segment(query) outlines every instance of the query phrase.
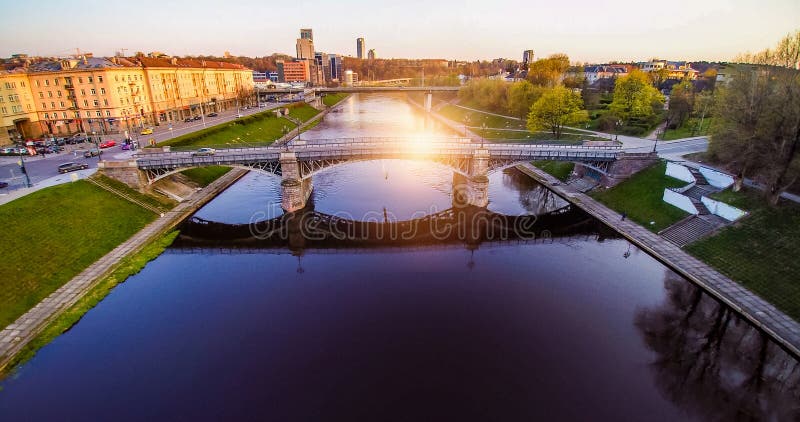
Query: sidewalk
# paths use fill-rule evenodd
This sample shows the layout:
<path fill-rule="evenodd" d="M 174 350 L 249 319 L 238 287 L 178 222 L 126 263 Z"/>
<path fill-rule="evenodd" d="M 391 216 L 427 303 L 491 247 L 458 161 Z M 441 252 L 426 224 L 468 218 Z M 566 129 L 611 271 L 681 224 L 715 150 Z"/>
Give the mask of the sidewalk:
<path fill-rule="evenodd" d="M 120 260 L 137 252 L 148 243 L 174 227 L 244 175 L 248 170 L 234 169 L 213 182 L 208 186 L 194 193 L 190 198 L 148 225 L 129 239 L 115 248 L 58 289 L 0 332 L 0 369 L 4 368 L 18 352 L 40 332 L 54 318 L 74 304 L 99 281 L 116 267 Z"/>
<path fill-rule="evenodd" d="M 587 212 L 625 237 L 637 246 L 700 287 L 709 294 L 727 305 L 769 335 L 796 357 L 800 357 L 800 324 L 758 296 L 684 251 L 679 247 L 629 220 L 622 220 L 621 215 L 592 198 L 557 180 L 529 163 L 525 163 L 516 167 L 563 198 Z"/>

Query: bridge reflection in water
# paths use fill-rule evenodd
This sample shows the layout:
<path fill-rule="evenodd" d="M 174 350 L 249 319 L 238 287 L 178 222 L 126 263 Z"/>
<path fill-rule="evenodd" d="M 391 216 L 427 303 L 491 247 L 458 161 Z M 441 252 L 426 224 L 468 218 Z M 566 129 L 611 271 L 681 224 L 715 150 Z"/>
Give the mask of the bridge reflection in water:
<path fill-rule="evenodd" d="M 248 224 L 232 224 L 209 221 L 195 216 L 182 224 L 180 234 L 171 248 L 172 252 L 198 253 L 219 251 L 288 251 L 298 253 L 308 250 L 335 250 L 436 247 L 462 247 L 476 250 L 482 243 L 549 242 L 558 239 L 589 238 L 601 240 L 620 236 L 578 208 L 570 205 L 544 214 L 512 216 L 491 212 L 484 208 L 470 206 L 456 207 L 404 221 L 394 221 L 374 215 L 361 220 L 348 216 L 327 214 L 310 209 Z"/>

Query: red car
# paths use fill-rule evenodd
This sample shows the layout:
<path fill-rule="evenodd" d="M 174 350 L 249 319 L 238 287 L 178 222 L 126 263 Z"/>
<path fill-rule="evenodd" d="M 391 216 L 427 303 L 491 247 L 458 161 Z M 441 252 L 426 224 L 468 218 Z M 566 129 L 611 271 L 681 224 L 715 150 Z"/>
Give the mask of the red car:
<path fill-rule="evenodd" d="M 108 148 L 116 146 L 116 142 L 113 140 L 108 140 L 99 144 L 99 147 L 102 148 Z"/>

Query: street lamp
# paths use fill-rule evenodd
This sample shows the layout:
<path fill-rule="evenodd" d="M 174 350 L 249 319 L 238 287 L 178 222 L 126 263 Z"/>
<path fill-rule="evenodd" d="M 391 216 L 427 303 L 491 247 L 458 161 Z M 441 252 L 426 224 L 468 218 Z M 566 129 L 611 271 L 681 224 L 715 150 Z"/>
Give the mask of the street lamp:
<path fill-rule="evenodd" d="M 464 118 L 464 137 L 467 137 L 468 135 L 467 130 L 467 126 L 470 121 L 471 120 L 469 115 L 465 115 Z"/>
<path fill-rule="evenodd" d="M 22 173 L 25 175 L 26 179 L 26 187 L 32 187 L 31 181 L 26 169 L 24 160 L 24 156 L 27 152 L 27 148 L 26 147 L 26 152 L 21 155 L 20 154 L 20 159 L 19 163 Z M 22 141 L 22 135 L 19 134 L 17 135 L 19 143 L 23 142 Z"/>

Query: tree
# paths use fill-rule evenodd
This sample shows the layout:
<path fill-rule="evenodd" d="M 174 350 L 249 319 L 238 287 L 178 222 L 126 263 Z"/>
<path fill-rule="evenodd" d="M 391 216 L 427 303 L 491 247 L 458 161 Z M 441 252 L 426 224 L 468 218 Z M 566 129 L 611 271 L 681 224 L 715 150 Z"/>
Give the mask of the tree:
<path fill-rule="evenodd" d="M 697 116 L 699 116 L 698 124 L 692 128 L 692 137 L 696 134 L 698 130 L 702 130 L 706 115 L 711 111 L 714 105 L 715 99 L 712 91 L 708 90 L 705 90 L 695 95 L 694 106 L 693 112 Z"/>
<path fill-rule="evenodd" d="M 582 109 L 582 99 L 578 94 L 562 86 L 558 86 L 543 93 L 539 99 L 534 103 L 528 116 L 527 126 L 531 131 L 548 130 L 552 132 L 556 139 L 560 138 L 564 126 L 576 125 L 588 121 L 588 116 L 586 111 Z"/>
<path fill-rule="evenodd" d="M 658 90 L 650 84 L 650 80 L 647 74 L 639 70 L 634 70 L 628 74 L 618 79 L 615 86 L 612 103 L 610 104 L 609 108 L 613 113 L 621 118 L 627 123 L 632 119 L 648 119 L 654 116 L 663 105 L 663 97 Z"/>
<path fill-rule="evenodd" d="M 535 85 L 547 87 L 553 87 L 561 83 L 562 78 L 569 67 L 569 57 L 564 54 L 554 54 L 547 58 L 538 60 L 530 64 L 528 69 L 527 80 Z"/>
<path fill-rule="evenodd" d="M 737 190 L 745 177 L 751 177 L 767 187 L 769 204 L 777 205 L 780 195 L 800 177 L 800 71 L 777 67 L 752 66 L 748 68 L 740 68 L 739 72 L 727 86 L 719 89 L 719 96 L 714 111 L 715 119 L 711 133 L 710 154 L 723 162 L 737 174 Z"/>
<path fill-rule="evenodd" d="M 508 89 L 508 102 L 507 109 L 510 115 L 517 117 L 524 118 L 530 110 L 532 105 L 540 98 L 544 90 L 542 87 L 535 86 L 527 81 L 513 82 Z"/>
<path fill-rule="evenodd" d="M 691 80 L 685 79 L 679 83 L 674 85 L 670 94 L 669 105 L 667 113 L 667 120 L 673 124 L 675 128 L 681 127 L 689 117 L 694 107 L 694 89 Z"/>
<path fill-rule="evenodd" d="M 737 56 L 734 60 L 735 62 L 778 66 L 788 68 L 796 68 L 800 63 L 800 29 L 793 34 L 789 34 L 782 39 L 774 49 L 767 49 L 755 54 L 745 54 Z"/>

